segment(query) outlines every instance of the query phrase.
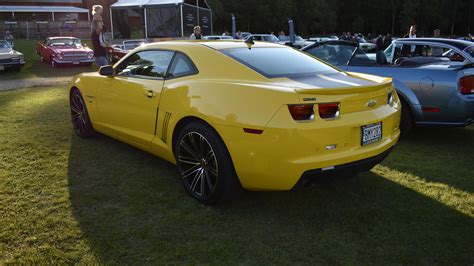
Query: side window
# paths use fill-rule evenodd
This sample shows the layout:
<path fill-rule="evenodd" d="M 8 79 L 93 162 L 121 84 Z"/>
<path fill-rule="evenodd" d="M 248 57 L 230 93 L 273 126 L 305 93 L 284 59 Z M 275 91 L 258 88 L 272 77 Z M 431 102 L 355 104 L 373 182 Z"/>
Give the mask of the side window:
<path fill-rule="evenodd" d="M 174 54 L 174 52 L 168 51 L 146 51 L 138 52 L 134 54 L 129 57 L 117 67 L 116 72 L 117 76 L 143 77 L 164 78 Z"/>
<path fill-rule="evenodd" d="M 193 75 L 197 73 L 198 72 L 194 65 L 189 58 L 185 55 L 181 53 L 177 53 L 174 60 L 172 64 L 169 72 L 172 78 L 176 78 L 186 76 Z"/>

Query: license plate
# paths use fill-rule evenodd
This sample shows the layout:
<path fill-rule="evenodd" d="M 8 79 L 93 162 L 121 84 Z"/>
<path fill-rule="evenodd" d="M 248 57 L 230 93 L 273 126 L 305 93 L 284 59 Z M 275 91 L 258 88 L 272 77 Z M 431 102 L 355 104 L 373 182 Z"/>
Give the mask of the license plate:
<path fill-rule="evenodd" d="M 0 66 L 0 70 L 4 70 L 4 66 Z"/>
<path fill-rule="evenodd" d="M 80 62 L 73 62 L 74 65 L 76 65 L 80 64 Z"/>
<path fill-rule="evenodd" d="M 369 125 L 361 127 L 361 145 L 364 146 L 377 142 L 382 140 L 382 123 L 380 122 L 378 123 Z"/>

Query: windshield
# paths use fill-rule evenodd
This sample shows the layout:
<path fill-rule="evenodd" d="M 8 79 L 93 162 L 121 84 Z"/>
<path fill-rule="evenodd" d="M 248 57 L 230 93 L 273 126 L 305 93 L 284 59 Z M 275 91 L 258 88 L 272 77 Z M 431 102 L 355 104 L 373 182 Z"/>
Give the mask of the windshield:
<path fill-rule="evenodd" d="M 375 62 L 370 59 L 363 50 L 359 49 L 355 46 L 343 44 L 326 44 L 313 47 L 304 51 L 316 57 L 333 65 L 340 66 L 346 66 L 350 64 L 352 66 L 369 66 L 374 64 Z"/>
<path fill-rule="evenodd" d="M 250 49 L 246 48 L 242 48 L 222 50 L 221 52 L 230 57 L 269 78 L 290 77 L 295 77 L 319 74 L 331 74 L 338 73 L 339 71 L 303 53 L 291 48 L 282 47 L 280 48 L 254 48 Z"/>
<path fill-rule="evenodd" d="M 0 49 L 7 49 L 11 48 L 8 42 L 6 41 L 2 41 L 4 40 L 0 41 Z"/>
<path fill-rule="evenodd" d="M 61 38 L 57 39 L 53 39 L 49 40 L 49 45 L 52 46 L 71 46 L 73 45 L 78 46 L 82 46 L 81 41 L 80 39 L 74 38 Z"/>

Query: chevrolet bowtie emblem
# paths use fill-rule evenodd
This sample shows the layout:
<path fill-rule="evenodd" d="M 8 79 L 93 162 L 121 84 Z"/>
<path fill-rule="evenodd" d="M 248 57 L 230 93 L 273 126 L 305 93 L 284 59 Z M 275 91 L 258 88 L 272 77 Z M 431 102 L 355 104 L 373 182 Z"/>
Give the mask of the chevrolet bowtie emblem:
<path fill-rule="evenodd" d="M 376 106 L 377 102 L 376 100 L 371 100 L 367 102 L 367 107 L 371 108 L 375 106 Z"/>

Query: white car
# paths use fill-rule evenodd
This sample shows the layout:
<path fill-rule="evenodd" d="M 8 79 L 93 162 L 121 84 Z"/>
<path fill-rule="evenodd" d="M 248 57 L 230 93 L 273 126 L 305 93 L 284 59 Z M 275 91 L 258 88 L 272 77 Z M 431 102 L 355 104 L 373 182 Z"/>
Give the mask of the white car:
<path fill-rule="evenodd" d="M 275 35 L 271 34 L 254 34 L 250 35 L 243 39 L 245 40 L 250 39 L 248 38 L 253 37 L 254 42 L 255 41 L 259 41 L 273 43 L 279 43 L 280 41 Z"/>
<path fill-rule="evenodd" d="M 22 66 L 25 64 L 24 55 L 21 53 L 13 49 L 10 45 L 6 40 L 0 40 L 0 70 L 10 69 L 14 69 L 15 70 L 20 71 Z"/>
<path fill-rule="evenodd" d="M 294 48 L 300 49 L 305 47 L 314 43 L 316 41 L 309 41 L 304 39 L 300 36 L 296 36 L 295 39 L 295 43 L 293 45 Z M 291 41 L 287 41 L 283 42 L 279 42 L 280 44 L 285 45 L 289 43 Z"/>
<path fill-rule="evenodd" d="M 231 40 L 233 39 L 232 36 L 227 36 L 215 35 L 211 35 L 209 36 L 205 36 L 204 35 L 203 40 Z"/>

